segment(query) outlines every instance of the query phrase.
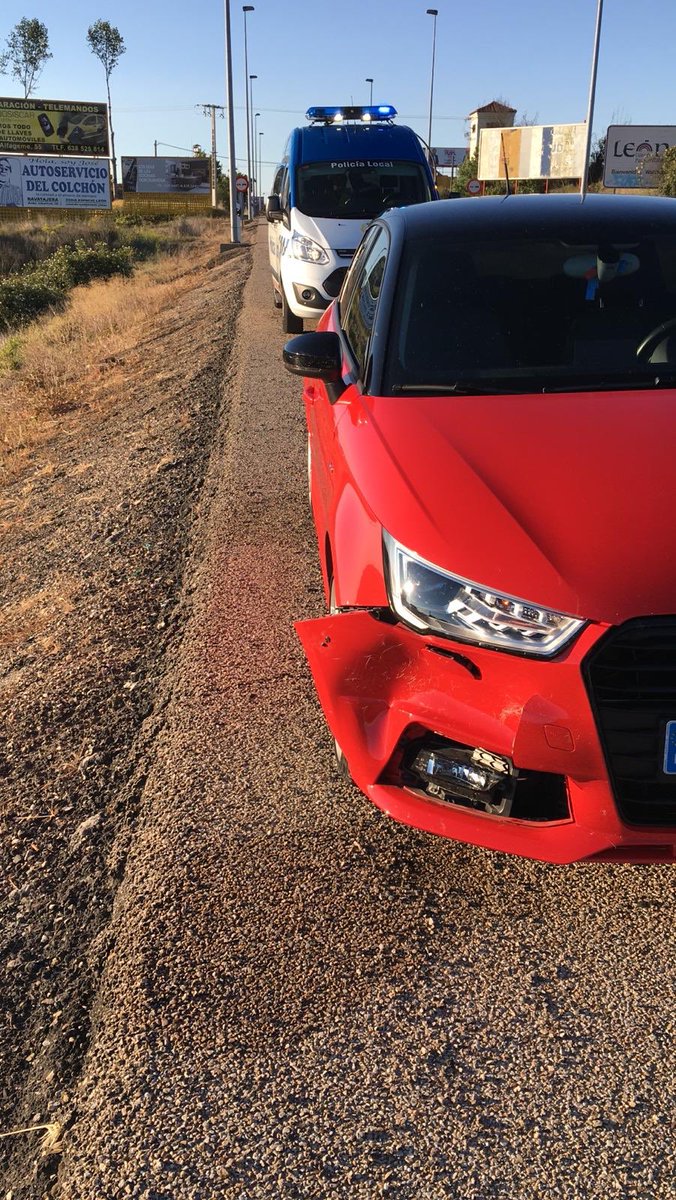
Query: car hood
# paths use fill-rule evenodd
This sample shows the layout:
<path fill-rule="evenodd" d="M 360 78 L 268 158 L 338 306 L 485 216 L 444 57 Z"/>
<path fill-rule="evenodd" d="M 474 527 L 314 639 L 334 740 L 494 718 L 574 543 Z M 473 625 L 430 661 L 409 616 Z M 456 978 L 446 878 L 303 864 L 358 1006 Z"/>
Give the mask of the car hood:
<path fill-rule="evenodd" d="M 565 613 L 614 624 L 638 615 L 676 613 L 676 555 L 674 551 L 674 514 L 676 510 L 676 390 L 486 397 L 383 398 L 360 396 L 347 405 L 338 430 L 351 473 L 375 517 L 396 539 L 425 559 L 467 579 Z"/>
<path fill-rule="evenodd" d="M 372 218 L 356 219 L 313 218 L 302 214 L 302 232 L 322 245 L 335 250 L 340 249 L 348 249 L 355 250 L 359 244 L 365 230 L 371 222 Z"/>

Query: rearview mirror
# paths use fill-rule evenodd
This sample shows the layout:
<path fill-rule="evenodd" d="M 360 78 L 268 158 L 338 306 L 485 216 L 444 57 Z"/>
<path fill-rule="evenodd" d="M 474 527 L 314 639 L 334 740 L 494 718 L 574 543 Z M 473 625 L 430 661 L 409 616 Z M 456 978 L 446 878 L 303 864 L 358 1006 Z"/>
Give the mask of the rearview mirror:
<path fill-rule="evenodd" d="M 309 332 L 297 336 L 288 341 L 283 349 L 283 359 L 285 367 L 293 374 L 311 378 L 318 378 L 329 384 L 339 384 L 342 380 L 342 354 L 340 340 L 336 332 Z"/>
<path fill-rule="evenodd" d="M 267 200 L 266 209 L 267 221 L 280 221 L 282 218 L 282 211 L 280 198 L 278 194 L 270 194 Z"/>

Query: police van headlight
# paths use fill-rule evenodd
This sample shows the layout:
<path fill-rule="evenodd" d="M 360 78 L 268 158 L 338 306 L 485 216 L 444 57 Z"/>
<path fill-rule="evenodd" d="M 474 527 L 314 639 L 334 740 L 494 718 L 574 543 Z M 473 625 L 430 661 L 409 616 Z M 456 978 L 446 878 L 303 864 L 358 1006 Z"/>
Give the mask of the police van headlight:
<path fill-rule="evenodd" d="M 317 264 L 324 264 L 329 262 L 329 257 L 325 249 L 309 237 L 293 232 L 291 239 L 291 253 L 296 259 Z"/>

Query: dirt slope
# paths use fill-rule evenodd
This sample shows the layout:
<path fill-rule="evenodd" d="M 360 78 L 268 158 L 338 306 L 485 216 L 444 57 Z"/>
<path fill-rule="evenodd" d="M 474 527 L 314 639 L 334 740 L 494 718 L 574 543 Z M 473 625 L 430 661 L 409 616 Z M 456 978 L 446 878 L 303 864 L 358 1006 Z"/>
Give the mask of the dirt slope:
<path fill-rule="evenodd" d="M 89 1035 L 91 1001 L 106 952 L 106 928 L 116 887 L 121 879 L 155 733 L 166 698 L 164 679 L 171 648 L 189 608 L 182 586 L 194 507 L 221 417 L 223 390 L 250 252 L 247 247 L 220 257 L 218 229 L 199 242 L 178 303 L 138 329 L 136 341 L 122 357 L 90 367 L 89 403 L 63 418 L 59 435 L 36 449 L 26 470 L 4 487 L 0 504 L 1 555 L 0 564 L 0 928 L 3 981 L 0 996 L 1 1132 L 44 1122 L 67 1126 L 73 1115 L 73 1090 Z M 0 1193 L 18 1198 L 46 1195 L 54 1182 L 57 1155 L 39 1155 L 40 1132 L 0 1140 Z"/>

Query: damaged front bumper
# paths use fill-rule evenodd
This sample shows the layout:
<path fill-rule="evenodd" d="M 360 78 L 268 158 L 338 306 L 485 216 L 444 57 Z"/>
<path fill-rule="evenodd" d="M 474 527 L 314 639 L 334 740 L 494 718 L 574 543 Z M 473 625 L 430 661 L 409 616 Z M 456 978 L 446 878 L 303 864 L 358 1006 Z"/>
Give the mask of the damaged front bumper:
<path fill-rule="evenodd" d="M 589 625 L 566 654 L 548 662 L 427 637 L 381 618 L 377 610 L 354 610 L 296 624 L 328 723 L 347 760 L 353 781 L 378 807 L 401 822 L 429 832 L 494 849 L 559 863 L 588 859 L 647 862 L 672 860 L 676 851 L 675 829 L 627 826 L 619 817 L 580 664 L 603 630 Z"/>

